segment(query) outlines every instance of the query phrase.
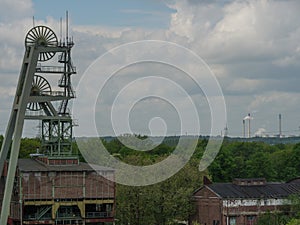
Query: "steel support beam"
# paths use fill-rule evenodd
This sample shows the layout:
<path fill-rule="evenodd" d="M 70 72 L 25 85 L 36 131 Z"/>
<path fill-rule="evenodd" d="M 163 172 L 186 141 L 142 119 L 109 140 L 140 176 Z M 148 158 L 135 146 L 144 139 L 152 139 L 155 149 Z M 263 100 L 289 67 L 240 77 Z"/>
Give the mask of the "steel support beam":
<path fill-rule="evenodd" d="M 26 108 L 30 94 L 31 87 L 34 74 L 37 63 L 39 52 L 37 48 L 33 47 L 29 47 L 25 53 L 23 64 L 21 72 L 15 100 L 11 114 L 11 117 L 7 132 L 8 134 L 4 141 L 4 151 L 8 151 L 9 144 L 12 140 L 12 146 L 9 161 L 7 177 L 6 181 L 4 194 L 1 211 L 0 224 L 6 224 L 8 217 L 9 213 L 13 187 L 17 164 L 23 128 Z M 6 159 L 7 154 L 8 153 L 4 152 L 0 161 L 3 165 L 2 161 Z"/>

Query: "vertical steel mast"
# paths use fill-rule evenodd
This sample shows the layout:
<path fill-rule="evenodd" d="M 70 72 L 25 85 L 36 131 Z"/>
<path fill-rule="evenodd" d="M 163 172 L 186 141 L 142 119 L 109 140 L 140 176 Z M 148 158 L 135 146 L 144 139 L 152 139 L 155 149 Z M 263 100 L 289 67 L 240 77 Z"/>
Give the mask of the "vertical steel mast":
<path fill-rule="evenodd" d="M 2 174 L 4 163 L 7 158 L 10 146 L 12 146 L 9 159 L 8 170 L 3 201 L 1 211 L 0 224 L 6 224 L 9 214 L 10 204 L 19 152 L 21 138 L 25 119 L 41 121 L 42 127 L 41 132 L 41 151 L 47 158 L 72 158 L 77 157 L 72 150 L 72 133 L 73 123 L 68 108 L 69 101 L 76 96 L 72 88 L 71 76 L 76 73 L 76 68 L 72 65 L 71 54 L 71 50 L 74 44 L 67 34 L 65 41 L 58 41 L 57 37 L 51 29 L 45 26 L 35 26 L 27 34 L 25 40 L 25 52 L 16 92 L 12 108 L 8 125 L 3 142 L 0 154 L 0 174 Z M 57 79 L 57 90 L 52 90 L 50 83 L 45 77 L 52 77 L 53 80 Z M 51 60 L 56 54 L 58 53 L 58 60 Z M 60 78 L 53 78 L 56 74 Z"/>

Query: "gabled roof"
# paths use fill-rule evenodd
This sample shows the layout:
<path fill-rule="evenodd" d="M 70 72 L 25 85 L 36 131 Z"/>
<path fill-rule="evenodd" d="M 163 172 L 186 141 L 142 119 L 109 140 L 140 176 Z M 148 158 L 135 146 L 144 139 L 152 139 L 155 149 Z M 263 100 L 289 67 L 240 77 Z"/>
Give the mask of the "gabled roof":
<path fill-rule="evenodd" d="M 263 185 L 252 185 L 248 186 L 229 183 L 215 183 L 207 185 L 206 186 L 222 198 L 228 199 L 226 198 L 251 199 L 255 199 L 278 198 L 285 198 L 293 194 L 300 193 L 300 182 L 290 182 L 288 183 L 267 183 Z"/>

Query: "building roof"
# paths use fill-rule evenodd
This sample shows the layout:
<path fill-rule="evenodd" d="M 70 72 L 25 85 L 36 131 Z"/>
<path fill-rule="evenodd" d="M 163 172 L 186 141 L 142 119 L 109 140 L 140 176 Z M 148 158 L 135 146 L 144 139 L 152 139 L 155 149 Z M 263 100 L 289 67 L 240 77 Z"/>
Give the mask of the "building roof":
<path fill-rule="evenodd" d="M 98 171 L 100 171 L 113 172 L 114 170 L 110 168 L 106 167 L 98 166 L 97 167 L 93 166 L 93 169 L 89 164 L 80 162 L 78 165 L 48 165 L 44 163 L 34 159 L 19 159 L 18 162 L 18 167 L 20 171 L 25 172 L 34 172 L 59 171 L 95 171 L 94 167 Z"/>
<path fill-rule="evenodd" d="M 292 179 L 287 182 L 288 183 L 296 183 L 300 184 L 300 177 L 298 177 L 293 179 Z"/>
<path fill-rule="evenodd" d="M 284 198 L 289 196 L 300 192 L 300 183 L 267 183 L 263 185 L 259 185 L 243 186 L 239 185 L 230 183 L 215 183 L 206 186 L 222 198 L 226 198 L 253 199 L 276 198 Z"/>

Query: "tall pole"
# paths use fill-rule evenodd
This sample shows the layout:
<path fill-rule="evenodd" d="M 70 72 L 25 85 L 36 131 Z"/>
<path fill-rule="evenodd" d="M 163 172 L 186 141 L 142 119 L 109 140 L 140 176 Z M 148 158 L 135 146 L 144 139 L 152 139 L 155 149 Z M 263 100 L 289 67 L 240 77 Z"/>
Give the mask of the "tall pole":
<path fill-rule="evenodd" d="M 281 114 L 279 114 L 279 138 L 283 137 L 282 136 L 282 128 L 281 123 L 282 117 L 281 119 Z"/>
<path fill-rule="evenodd" d="M 243 121 L 243 137 L 245 138 L 246 137 L 245 128 L 245 119 L 243 119 L 242 123 Z"/>
<path fill-rule="evenodd" d="M 249 112 L 248 117 L 249 117 L 248 120 L 248 138 L 252 137 L 251 136 L 251 117 Z"/>
<path fill-rule="evenodd" d="M 66 42 L 68 45 L 69 39 L 68 41 L 69 37 L 68 38 L 69 35 L 69 29 L 68 25 L 69 27 L 68 15 L 68 11 L 66 11 L 66 40 L 67 38 Z"/>

